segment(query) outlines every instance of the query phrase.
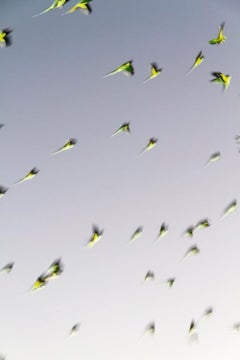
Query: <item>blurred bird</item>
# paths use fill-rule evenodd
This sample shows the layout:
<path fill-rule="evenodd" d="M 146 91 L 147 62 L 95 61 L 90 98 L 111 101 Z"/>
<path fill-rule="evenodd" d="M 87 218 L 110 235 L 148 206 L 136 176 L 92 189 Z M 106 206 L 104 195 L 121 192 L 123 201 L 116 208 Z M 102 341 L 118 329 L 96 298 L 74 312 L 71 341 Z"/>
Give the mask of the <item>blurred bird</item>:
<path fill-rule="evenodd" d="M 62 274 L 63 270 L 63 264 L 61 262 L 61 257 L 60 259 L 56 259 L 50 266 L 47 271 L 45 275 L 45 277 L 47 280 L 51 280 L 56 278 L 60 276 Z"/>
<path fill-rule="evenodd" d="M 144 282 L 152 280 L 154 280 L 155 277 L 154 272 L 153 272 L 149 270 L 146 274 L 144 280 Z"/>
<path fill-rule="evenodd" d="M 36 176 L 37 175 L 39 171 L 38 169 L 34 167 L 31 171 L 30 169 L 30 172 L 29 172 L 21 179 L 15 183 L 13 185 L 21 183 L 27 180 L 29 180 Z"/>
<path fill-rule="evenodd" d="M 114 136 L 118 134 L 123 132 L 129 134 L 130 134 L 130 123 L 124 122 L 126 123 L 124 123 L 111 135 Z"/>
<path fill-rule="evenodd" d="M 8 188 L 6 188 L 0 185 L 0 198 L 3 197 L 8 190 Z"/>
<path fill-rule="evenodd" d="M 4 273 L 8 274 L 12 271 L 14 264 L 14 262 L 11 262 L 7 264 L 0 270 L 0 273 Z"/>
<path fill-rule="evenodd" d="M 0 125 L 0 129 L 1 128 L 6 125 L 1 123 Z"/>
<path fill-rule="evenodd" d="M 169 278 L 163 282 L 168 285 L 170 288 L 174 285 L 175 281 L 175 278 Z"/>
<path fill-rule="evenodd" d="M 87 244 L 87 246 L 91 248 L 92 247 L 94 246 L 96 242 L 97 242 L 101 239 L 103 232 L 103 230 L 100 231 L 98 227 L 94 225 L 93 226 L 93 233 L 90 239 Z"/>
<path fill-rule="evenodd" d="M 38 14 L 32 16 L 35 17 L 36 17 L 46 13 L 54 9 L 58 8 L 62 8 L 69 0 L 55 0 L 50 7 L 43 11 Z"/>
<path fill-rule="evenodd" d="M 34 291 L 36 291 L 42 288 L 47 285 L 48 280 L 46 276 L 44 275 L 46 274 L 41 274 L 43 275 L 40 275 L 32 286 L 31 289 L 32 293 Z"/>
<path fill-rule="evenodd" d="M 89 2 L 93 0 L 82 0 L 80 1 L 64 14 L 63 15 L 67 14 L 72 13 L 79 9 L 80 10 L 86 15 L 89 15 L 92 11 L 91 6 L 90 8 Z"/>
<path fill-rule="evenodd" d="M 203 317 L 205 319 L 209 317 L 213 314 L 213 308 L 212 307 L 208 307 L 204 312 Z"/>
<path fill-rule="evenodd" d="M 193 237 L 194 227 L 195 226 L 190 226 L 185 230 L 184 235 L 184 236 Z"/>
<path fill-rule="evenodd" d="M 223 74 L 224 73 L 218 72 L 212 72 L 211 75 L 215 77 L 209 81 L 212 82 L 219 83 L 223 85 L 223 90 L 225 91 L 229 87 L 232 76 Z"/>
<path fill-rule="evenodd" d="M 70 332 L 70 336 L 72 336 L 76 335 L 79 330 L 80 326 L 80 323 L 76 323 L 71 329 Z"/>
<path fill-rule="evenodd" d="M 236 210 L 237 206 L 237 200 L 233 200 L 224 210 L 223 213 L 223 217 L 227 216 L 227 215 Z"/>
<path fill-rule="evenodd" d="M 204 228 L 210 227 L 210 224 L 208 219 L 204 219 L 200 221 L 199 221 L 195 227 L 195 231 L 196 230 Z"/>
<path fill-rule="evenodd" d="M 157 237 L 156 241 L 162 237 L 164 237 L 168 232 L 168 225 L 167 225 L 163 222 L 160 228 L 159 233 Z"/>
<path fill-rule="evenodd" d="M 147 326 L 145 329 L 144 335 L 149 335 L 147 334 L 151 335 L 154 335 L 155 331 L 155 323 L 153 322 L 148 325 Z"/>
<path fill-rule="evenodd" d="M 195 330 L 196 332 L 196 325 L 193 319 L 190 324 L 188 332 L 190 333 L 188 334 L 192 334 Z"/>
<path fill-rule="evenodd" d="M 215 44 L 213 45 L 217 44 L 220 44 L 224 42 L 227 38 L 227 37 L 223 35 L 223 29 L 225 24 L 224 22 L 219 26 L 219 30 L 218 35 L 217 37 L 210 40 L 209 39 L 209 44 L 212 44 L 210 45 Z"/>
<path fill-rule="evenodd" d="M 236 143 L 239 144 L 240 142 L 240 135 L 236 135 L 235 138 Z"/>
<path fill-rule="evenodd" d="M 157 64 L 155 63 L 151 63 L 150 66 L 151 67 L 150 70 L 150 76 L 145 80 L 144 81 L 144 82 L 148 82 L 147 81 L 152 79 L 158 76 L 158 74 L 159 76 L 162 70 L 163 70 L 162 68 L 158 68 Z"/>
<path fill-rule="evenodd" d="M 197 67 L 202 63 L 204 59 L 204 54 L 203 56 L 202 51 L 200 51 L 195 59 L 195 60 L 192 66 L 188 72 L 187 75 L 188 75 Z"/>
<path fill-rule="evenodd" d="M 143 227 L 141 226 L 139 227 L 138 227 L 132 235 L 130 239 L 130 242 L 132 242 L 139 238 L 142 234 L 143 230 Z"/>
<path fill-rule="evenodd" d="M 52 154 L 54 155 L 60 153 L 60 152 L 68 150 L 72 148 L 76 145 L 77 141 L 77 139 L 71 138 L 64 144 L 64 145 L 54 152 Z"/>
<path fill-rule="evenodd" d="M 115 74 L 119 72 L 123 72 L 127 75 L 130 76 L 134 75 L 134 69 L 132 65 L 133 60 L 131 60 L 121 65 L 115 69 L 111 72 L 105 75 L 104 77 L 107 77 Z"/>
<path fill-rule="evenodd" d="M 3 48 L 10 46 L 12 42 L 11 39 L 10 35 L 13 30 L 9 29 L 10 28 L 7 28 L 0 30 L 0 47 L 4 47 Z"/>
<path fill-rule="evenodd" d="M 196 245 L 194 245 L 190 247 L 185 254 L 183 259 L 185 259 L 190 256 L 192 255 L 196 255 L 199 254 L 200 251 Z"/>
<path fill-rule="evenodd" d="M 232 329 L 233 327 L 233 331 L 238 333 L 240 330 L 240 322 L 236 322 L 238 323 L 234 323 Z"/>
<path fill-rule="evenodd" d="M 157 143 L 158 139 L 156 138 L 150 138 L 150 139 L 147 145 L 146 146 L 139 154 L 140 155 L 146 152 L 147 151 L 148 151 L 155 147 Z"/>
<path fill-rule="evenodd" d="M 221 154 L 220 152 L 216 152 L 212 154 L 208 160 L 206 164 L 206 167 L 212 163 L 215 162 L 220 159 L 221 155 Z"/>

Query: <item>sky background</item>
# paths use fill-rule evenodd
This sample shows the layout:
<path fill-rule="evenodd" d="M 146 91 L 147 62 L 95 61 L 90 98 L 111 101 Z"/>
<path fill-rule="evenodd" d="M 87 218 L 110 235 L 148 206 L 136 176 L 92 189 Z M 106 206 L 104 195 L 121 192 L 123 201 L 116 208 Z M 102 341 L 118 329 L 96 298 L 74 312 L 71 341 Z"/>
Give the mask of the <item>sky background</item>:
<path fill-rule="evenodd" d="M 0 89 L 0 122 L 6 125 L 0 129 L 0 184 L 10 189 L 0 200 L 0 268 L 11 261 L 15 262 L 12 273 L 0 276 L 0 352 L 9 360 L 60 360 L 67 359 L 101 360 L 214 359 L 240 359 L 239 334 L 233 334 L 232 325 L 240 320 L 239 238 L 240 226 L 239 209 L 222 219 L 223 210 L 235 199 L 239 201 L 240 155 L 234 137 L 240 133 L 240 5 L 239 1 L 204 0 L 100 1 L 91 1 L 92 14 L 88 16 L 79 11 L 65 16 L 60 16 L 78 1 L 71 0 L 64 7 L 35 18 L 31 17 L 52 5 L 49 0 L 0 0 L 0 28 L 12 28 L 12 46 L 0 49 L 1 84 Z M 33 293 L 28 292 L 38 276 L 44 272 L 55 259 L 61 257 L 64 265 L 64 273 L 40 291 Z M 188 331 L 191 320 L 198 321 L 208 306 L 213 306 L 213 317 L 200 322 L 198 328 L 199 343 L 189 341 Z M 229 89 L 223 93 L 220 84 L 209 83 L 213 70 L 233 75 Z M 103 76 L 128 60 L 133 60 L 135 75 L 130 78 L 120 73 L 108 78 Z M 192 239 L 183 236 L 185 229 L 206 217 L 212 225 L 195 233 Z M 105 231 L 102 238 L 92 249 L 85 247 L 91 235 L 93 223 Z M 209 46 L 208 41 L 217 36 L 219 26 L 225 20 L 226 42 L 218 46 Z M 164 69 L 159 77 L 145 83 L 151 61 Z M 79 140 L 74 148 L 54 156 L 50 155 L 71 137 Z M 200 49 L 205 57 L 205 61 L 188 76 L 186 75 Z M 41 171 L 34 179 L 11 187 L 34 167 Z M 141 156 L 137 156 L 152 136 L 158 138 L 157 146 Z M 110 135 L 124 122 L 130 122 L 131 134 Z M 181 261 L 188 248 L 196 243 L 201 253 Z M 169 234 L 155 243 L 162 222 L 169 224 Z M 135 243 L 127 244 L 138 226 L 143 226 L 143 234 Z M 154 320 L 156 328 L 155 336 L 143 336 L 146 326 Z M 212 154 L 221 151 L 221 159 L 206 168 L 205 164 Z M 142 284 L 147 270 L 155 271 L 155 281 Z M 68 337 L 71 328 L 77 321 L 82 324 L 76 337 Z M 170 288 L 160 282 L 170 277 L 177 277 L 174 286 Z"/>

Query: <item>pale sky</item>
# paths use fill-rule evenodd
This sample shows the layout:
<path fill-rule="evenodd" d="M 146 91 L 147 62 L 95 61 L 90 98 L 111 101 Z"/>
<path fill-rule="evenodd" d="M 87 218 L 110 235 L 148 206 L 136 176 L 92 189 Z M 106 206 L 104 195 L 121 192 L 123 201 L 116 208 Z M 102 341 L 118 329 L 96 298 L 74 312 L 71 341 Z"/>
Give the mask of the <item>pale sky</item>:
<path fill-rule="evenodd" d="M 130 1 L 91 1 L 92 15 L 86 16 L 81 11 L 62 16 L 77 1 L 70 0 L 65 6 L 38 17 L 31 17 L 52 5 L 50 0 L 0 0 L 0 29 L 12 28 L 12 46 L 0 49 L 1 84 L 0 95 L 0 123 L 6 125 L 0 129 L 0 151 L 1 161 L 0 184 L 10 189 L 0 200 L 1 245 L 0 268 L 13 260 L 15 264 L 11 274 L 0 274 L 0 352 L 8 360 L 148 360 L 199 359 L 238 360 L 240 355 L 239 345 L 240 335 L 232 331 L 233 324 L 240 322 L 239 237 L 240 230 L 239 209 L 222 219 L 223 210 L 235 199 L 240 201 L 240 155 L 234 137 L 240 134 L 240 41 L 239 2 L 219 0 L 154 0 L 150 2 Z M 28 292 L 38 276 L 45 272 L 53 261 L 61 256 L 65 269 L 60 277 L 36 293 Z M 132 59 L 135 75 L 129 78 L 120 73 L 104 79 L 105 74 Z M 228 90 L 223 93 L 221 84 L 211 83 L 211 72 L 220 72 L 233 76 Z M 191 239 L 183 236 L 185 229 L 208 217 L 211 227 L 197 231 Z M 92 234 L 92 224 L 104 230 L 101 240 L 92 248 L 85 247 Z M 222 21 L 227 40 L 219 46 L 208 45 L 208 41 L 217 36 Z M 78 142 L 74 148 L 56 155 L 50 155 L 70 138 L 76 138 Z M 164 70 L 158 77 L 143 84 L 149 74 L 151 61 Z M 190 341 L 188 331 L 192 318 L 197 322 L 198 344 Z M 185 76 L 201 49 L 205 57 L 203 63 L 190 74 Z M 23 183 L 11 186 L 35 167 L 40 170 L 36 177 Z M 111 136 L 124 122 L 130 122 L 131 133 Z M 152 136 L 158 139 L 156 147 L 138 157 Z M 181 260 L 189 247 L 197 244 L 200 254 Z M 155 243 L 162 222 L 170 226 L 167 235 Z M 154 335 L 143 336 L 146 325 L 155 321 L 156 330 Z M 144 232 L 134 243 L 128 244 L 130 237 L 140 225 Z M 219 160 L 205 168 L 209 156 L 218 151 L 222 154 Z M 70 328 L 77 322 L 81 323 L 79 333 L 69 339 Z M 154 271 L 155 281 L 142 283 L 148 270 Z M 206 309 L 212 306 L 213 316 L 198 322 Z M 161 282 L 171 277 L 177 277 L 173 287 L 169 288 Z"/>

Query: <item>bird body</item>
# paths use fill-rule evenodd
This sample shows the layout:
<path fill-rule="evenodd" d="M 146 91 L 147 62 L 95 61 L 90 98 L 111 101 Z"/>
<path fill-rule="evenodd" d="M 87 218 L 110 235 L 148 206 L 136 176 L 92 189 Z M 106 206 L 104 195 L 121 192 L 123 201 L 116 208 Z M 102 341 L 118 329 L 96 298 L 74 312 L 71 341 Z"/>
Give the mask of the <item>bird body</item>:
<path fill-rule="evenodd" d="M 140 155 L 146 152 L 147 151 L 151 150 L 152 149 L 156 146 L 158 139 L 156 138 L 150 138 L 148 144 L 146 146 L 139 154 Z"/>
<path fill-rule="evenodd" d="M 11 45 L 11 40 L 9 34 L 13 31 L 7 28 L 4 29 L 0 30 L 0 46 L 5 48 L 6 47 L 10 45 Z"/>
<path fill-rule="evenodd" d="M 143 230 L 143 227 L 141 226 L 139 227 L 138 227 L 132 235 L 130 239 L 130 242 L 132 242 L 139 238 L 142 234 Z"/>
<path fill-rule="evenodd" d="M 90 8 L 89 2 L 93 0 L 82 0 L 80 1 L 66 12 L 65 14 L 73 13 L 74 12 L 79 9 L 80 10 L 86 15 L 89 15 L 92 11 L 91 6 Z"/>
<path fill-rule="evenodd" d="M 163 70 L 162 68 L 158 68 L 157 64 L 155 63 L 151 63 L 150 66 L 150 76 L 143 82 L 147 82 L 147 81 L 152 79 L 158 76 L 158 74 L 159 76 L 162 70 Z"/>
<path fill-rule="evenodd" d="M 105 77 L 111 76 L 119 72 L 123 72 L 127 75 L 130 76 L 134 75 L 134 69 L 132 64 L 133 60 L 131 60 L 121 65 L 115 69 L 111 72 L 105 75 Z"/>
<path fill-rule="evenodd" d="M 98 227 L 97 226 L 93 226 L 93 233 L 91 237 L 88 242 L 87 246 L 91 248 L 92 247 L 101 239 L 103 232 L 103 230 L 100 231 Z"/>
<path fill-rule="evenodd" d="M 37 175 L 39 171 L 38 169 L 34 167 L 34 168 L 27 173 L 24 177 L 15 183 L 14 184 L 14 185 L 31 179 Z"/>
<path fill-rule="evenodd" d="M 71 138 L 70 139 L 66 141 L 66 143 L 53 153 L 52 154 L 54 155 L 60 153 L 60 152 L 68 150 L 72 148 L 76 145 L 77 141 L 77 139 Z"/>
<path fill-rule="evenodd" d="M 188 72 L 187 75 L 189 74 L 197 67 L 202 63 L 204 59 L 204 54 L 203 56 L 202 51 L 200 51 L 195 59 L 195 60 L 192 66 Z"/>
<path fill-rule="evenodd" d="M 58 8 L 62 8 L 69 0 L 55 0 L 50 7 L 39 13 L 40 14 L 33 15 L 33 17 L 36 17 L 46 13 L 54 9 Z"/>
<path fill-rule="evenodd" d="M 209 44 L 213 45 L 217 44 L 218 45 L 224 42 L 227 38 L 227 37 L 223 35 L 223 29 L 225 24 L 223 23 L 219 26 L 219 30 L 218 35 L 217 37 L 210 40 L 209 39 Z"/>
<path fill-rule="evenodd" d="M 206 166 L 210 165 L 211 163 L 215 162 L 220 159 L 221 155 L 221 154 L 220 152 L 216 152 L 212 154 L 208 160 L 206 164 Z"/>
<path fill-rule="evenodd" d="M 8 274 L 12 271 L 14 264 L 14 262 L 11 262 L 7 264 L 0 270 L 0 273 L 4 273 Z"/>
<path fill-rule="evenodd" d="M 224 91 L 227 90 L 230 84 L 232 76 L 230 75 L 226 75 L 220 72 L 213 72 L 211 73 L 214 78 L 210 80 L 210 82 L 219 83 L 223 85 L 223 89 Z"/>
<path fill-rule="evenodd" d="M 123 132 L 129 134 L 130 134 L 130 123 L 124 122 L 126 123 L 124 123 L 111 135 L 114 136 L 118 134 Z"/>

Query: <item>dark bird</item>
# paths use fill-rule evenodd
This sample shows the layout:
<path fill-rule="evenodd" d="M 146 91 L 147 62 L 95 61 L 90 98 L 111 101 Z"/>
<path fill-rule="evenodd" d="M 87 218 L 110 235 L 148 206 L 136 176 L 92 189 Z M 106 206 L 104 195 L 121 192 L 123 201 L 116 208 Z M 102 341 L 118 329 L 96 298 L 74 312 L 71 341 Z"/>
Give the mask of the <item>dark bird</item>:
<path fill-rule="evenodd" d="M 9 29 L 10 28 L 6 28 L 2 30 L 0 30 L 0 46 L 4 48 L 10 46 L 12 43 L 10 34 L 11 34 L 13 30 Z"/>

